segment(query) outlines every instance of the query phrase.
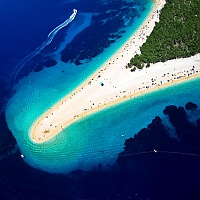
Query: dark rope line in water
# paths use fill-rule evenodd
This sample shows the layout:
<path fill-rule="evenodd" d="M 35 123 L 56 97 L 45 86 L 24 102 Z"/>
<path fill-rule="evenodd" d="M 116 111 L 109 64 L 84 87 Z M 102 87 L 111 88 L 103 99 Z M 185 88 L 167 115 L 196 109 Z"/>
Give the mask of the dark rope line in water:
<path fill-rule="evenodd" d="M 126 156 L 138 155 L 143 154 L 152 154 L 150 153 L 159 154 L 159 153 L 166 154 L 174 154 L 181 155 L 194 156 L 200 158 L 200 155 L 196 154 L 189 153 L 179 152 L 165 151 L 160 151 L 155 149 L 152 151 L 142 152 L 127 154 L 121 155 L 117 155 L 121 157 Z"/>
<path fill-rule="evenodd" d="M 151 151 L 147 151 L 135 153 L 133 153 L 121 155 L 116 152 L 115 151 L 116 155 L 113 155 L 111 154 L 112 150 L 102 150 L 98 149 L 94 151 L 91 150 L 86 153 L 83 154 L 85 155 L 81 155 L 76 153 L 72 153 L 67 157 L 71 158 L 70 157 L 82 158 L 86 156 L 91 156 L 96 157 L 96 153 L 98 152 L 102 152 L 101 156 L 106 157 L 114 158 L 119 157 L 132 156 L 136 155 L 153 154 L 151 153 L 156 154 L 171 154 L 182 155 L 191 156 L 195 157 L 200 158 L 200 155 L 196 154 L 180 152 L 166 151 L 160 151 L 155 149 Z"/>

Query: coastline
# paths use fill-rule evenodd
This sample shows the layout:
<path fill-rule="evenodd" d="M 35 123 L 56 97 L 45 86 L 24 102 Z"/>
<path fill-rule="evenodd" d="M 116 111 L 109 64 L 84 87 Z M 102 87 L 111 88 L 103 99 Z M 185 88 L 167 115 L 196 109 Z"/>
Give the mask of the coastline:
<path fill-rule="evenodd" d="M 199 76 L 196 69 L 191 69 L 191 61 L 195 58 L 188 58 L 189 62 L 186 67 L 184 64 L 184 70 L 182 70 L 182 67 L 174 66 L 174 64 L 183 59 L 173 60 L 169 62 L 174 62 L 173 69 L 165 68 L 161 65 L 166 65 L 166 63 L 157 63 L 149 68 L 131 73 L 129 70 L 125 69 L 125 67 L 132 57 L 139 51 L 139 47 L 146 41 L 146 37 L 152 32 L 155 22 L 159 20 L 159 14 L 156 10 L 161 10 L 165 3 L 165 0 L 157 0 L 151 12 L 141 26 L 132 36 L 124 46 L 90 77 L 80 86 L 71 93 L 62 99 L 49 110 L 42 115 L 33 125 L 30 130 L 30 136 L 33 141 L 37 143 L 41 143 L 53 137 L 63 130 L 72 123 L 88 115 L 131 98 L 153 91 L 159 88 L 163 88 L 174 83 L 174 84 L 189 78 Z M 181 77 L 172 81 L 167 82 L 169 77 L 168 74 L 166 77 L 162 77 L 162 83 L 157 83 L 155 79 L 160 79 L 159 74 L 163 75 L 168 73 L 166 70 L 174 74 L 173 76 L 177 78 L 180 73 L 184 74 L 185 71 L 192 70 L 193 73 L 188 76 Z M 199 66 L 199 63 L 197 62 L 195 67 Z M 133 84 L 133 87 L 129 87 L 129 85 Z M 184 58 L 183 64 L 186 62 Z M 103 86 L 99 84 L 103 82 Z M 199 53 L 197 57 L 199 60 Z M 93 94 L 90 97 L 89 94 Z"/>

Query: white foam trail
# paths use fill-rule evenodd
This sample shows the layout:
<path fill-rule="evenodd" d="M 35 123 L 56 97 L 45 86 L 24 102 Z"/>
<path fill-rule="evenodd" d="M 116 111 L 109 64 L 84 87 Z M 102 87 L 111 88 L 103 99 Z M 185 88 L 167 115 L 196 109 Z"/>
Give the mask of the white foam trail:
<path fill-rule="evenodd" d="M 66 26 L 72 21 L 73 21 L 77 13 L 77 11 L 75 8 L 73 11 L 73 14 L 71 15 L 69 19 L 68 19 L 64 22 L 55 28 L 48 34 L 48 39 L 49 37 L 50 43 L 52 41 L 54 37 L 60 29 L 61 29 Z"/>
<path fill-rule="evenodd" d="M 22 60 L 16 67 L 17 70 L 18 68 L 18 70 L 15 75 L 15 77 L 13 82 L 14 84 L 19 73 L 25 64 L 31 59 L 42 51 L 46 46 L 50 44 L 55 36 L 58 32 L 59 31 L 63 28 L 67 26 L 69 23 L 73 21 L 76 16 L 77 12 L 77 10 L 75 9 L 73 9 L 73 14 L 65 21 L 61 24 L 55 28 L 49 33 L 47 38 L 46 41 L 43 42 L 42 45 L 41 45 L 35 49 L 35 51 L 28 55 L 24 58 Z"/>

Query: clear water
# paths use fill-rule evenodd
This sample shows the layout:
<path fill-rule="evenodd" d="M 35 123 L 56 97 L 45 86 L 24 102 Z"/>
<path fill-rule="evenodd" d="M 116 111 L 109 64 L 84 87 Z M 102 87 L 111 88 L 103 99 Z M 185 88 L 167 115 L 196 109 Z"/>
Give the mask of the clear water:
<path fill-rule="evenodd" d="M 60 52 L 63 48 L 77 37 L 91 25 L 93 12 L 80 12 L 83 17 L 73 21 L 67 30 L 63 30 L 67 34 L 55 50 L 55 41 L 52 42 L 52 47 L 47 50 L 50 52 L 44 52 L 50 55 L 58 62 L 56 66 L 49 68 L 45 68 L 38 72 L 32 71 L 18 81 L 14 86 L 15 94 L 10 98 L 6 108 L 6 118 L 9 128 L 12 132 L 18 143 L 21 153 L 25 155 L 25 162 L 35 168 L 50 172 L 66 173 L 74 169 L 89 169 L 101 162 L 104 167 L 107 163 L 112 164 L 116 159 L 118 153 L 122 151 L 125 139 L 129 138 L 142 128 L 149 124 L 156 114 L 162 116 L 161 110 L 165 109 L 165 106 L 170 104 L 185 105 L 189 98 L 196 103 L 198 103 L 200 95 L 198 91 L 200 80 L 196 80 L 168 88 L 119 104 L 87 117 L 73 124 L 55 137 L 47 142 L 40 144 L 36 144 L 31 141 L 29 135 L 29 130 L 31 126 L 38 117 L 50 107 L 75 88 L 97 69 L 125 43 L 142 22 L 150 11 L 153 5 L 151 1 L 145 1 L 146 5 L 144 10 L 140 10 L 140 7 L 135 6 L 138 10 L 138 17 L 131 22 L 128 18 L 124 20 L 125 24 L 122 28 L 124 31 L 123 36 L 87 63 L 82 64 L 81 68 L 73 63 L 64 63 L 60 61 Z M 100 12 L 97 8 L 96 15 Z M 169 96 L 169 92 L 174 95 Z M 22 68 L 22 71 L 26 69 Z"/>

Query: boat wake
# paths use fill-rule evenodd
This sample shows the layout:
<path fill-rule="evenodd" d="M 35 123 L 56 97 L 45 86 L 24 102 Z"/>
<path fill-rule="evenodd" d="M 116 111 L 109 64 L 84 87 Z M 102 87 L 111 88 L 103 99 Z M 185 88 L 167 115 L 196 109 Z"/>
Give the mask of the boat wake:
<path fill-rule="evenodd" d="M 51 43 L 54 37 L 57 33 L 57 32 L 66 26 L 71 22 L 73 21 L 77 13 L 77 10 L 75 9 L 74 8 L 73 13 L 69 18 L 70 19 L 68 19 L 64 22 L 52 30 L 48 35 L 48 37 L 46 41 L 41 45 L 41 49 L 40 51 L 44 48 Z"/>
<path fill-rule="evenodd" d="M 35 56 L 39 54 L 45 47 L 51 43 L 55 36 L 61 29 L 65 27 L 75 19 L 77 12 L 77 10 L 75 9 L 73 9 L 73 12 L 71 16 L 65 21 L 51 31 L 48 35 L 47 39 L 31 53 L 24 58 L 22 60 L 16 67 L 11 76 L 11 77 L 15 75 L 14 79 L 13 80 L 13 84 L 15 84 L 16 79 L 19 73 L 27 62 Z"/>

